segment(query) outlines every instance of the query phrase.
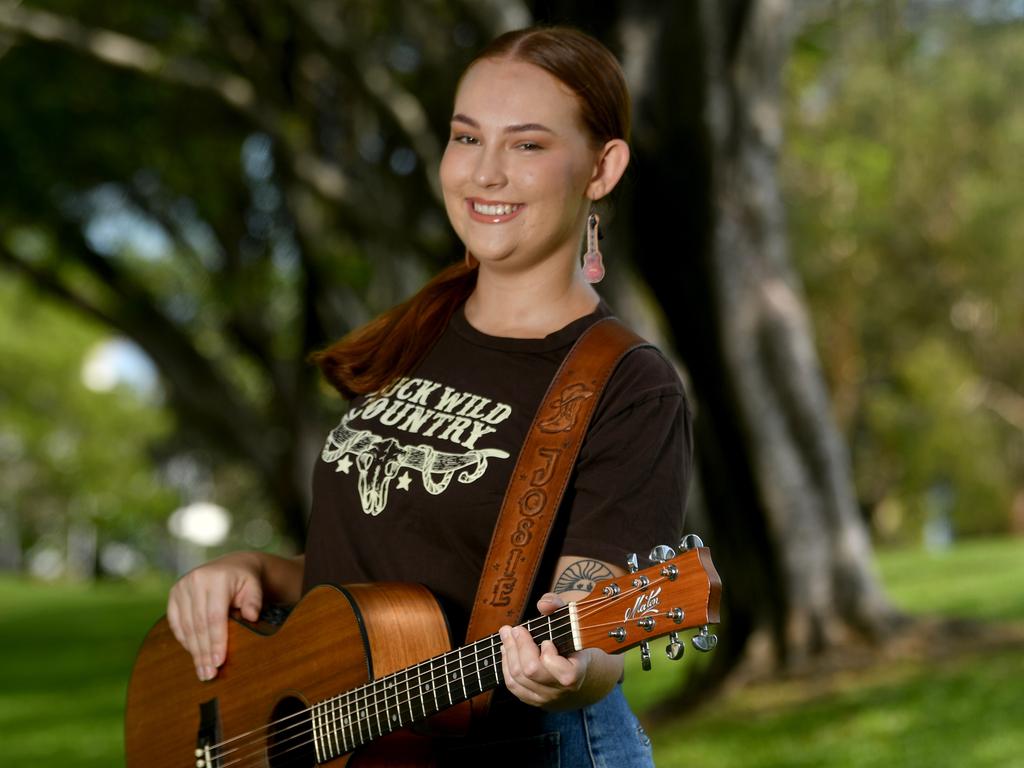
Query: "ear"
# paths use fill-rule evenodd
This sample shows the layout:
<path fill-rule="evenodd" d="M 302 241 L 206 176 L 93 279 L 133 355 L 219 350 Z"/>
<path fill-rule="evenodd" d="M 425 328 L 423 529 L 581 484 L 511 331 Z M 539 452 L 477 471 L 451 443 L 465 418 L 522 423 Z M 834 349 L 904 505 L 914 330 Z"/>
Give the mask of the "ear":
<path fill-rule="evenodd" d="M 593 173 L 586 191 L 587 197 L 594 201 L 601 199 L 612 191 L 619 181 L 629 163 L 630 155 L 629 145 L 623 139 L 611 139 L 597 152 Z"/>

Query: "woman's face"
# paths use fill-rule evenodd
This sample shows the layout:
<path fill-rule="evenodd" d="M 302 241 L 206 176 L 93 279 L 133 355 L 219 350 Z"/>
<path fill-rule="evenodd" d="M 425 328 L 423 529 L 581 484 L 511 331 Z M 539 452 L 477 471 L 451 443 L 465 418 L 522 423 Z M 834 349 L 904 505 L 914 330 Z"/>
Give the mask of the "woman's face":
<path fill-rule="evenodd" d="M 511 60 L 482 60 L 473 65 L 463 78 L 456 95 L 450 137 L 440 165 L 440 175 L 448 217 L 462 242 L 480 262 L 515 270 L 538 262 L 558 252 L 570 259 L 576 255 L 583 224 L 589 209 L 588 184 L 595 172 L 598 155 L 583 128 L 574 94 L 556 78 L 532 64 Z"/>

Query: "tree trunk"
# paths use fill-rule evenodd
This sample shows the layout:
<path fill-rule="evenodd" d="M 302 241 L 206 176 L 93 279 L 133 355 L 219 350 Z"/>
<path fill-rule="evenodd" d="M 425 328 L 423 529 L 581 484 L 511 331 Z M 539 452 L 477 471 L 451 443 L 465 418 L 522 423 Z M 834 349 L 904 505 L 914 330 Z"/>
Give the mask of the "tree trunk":
<path fill-rule="evenodd" d="M 783 207 L 776 171 L 781 142 L 780 79 L 796 20 L 785 1 L 707 2 L 660 4 L 656 13 L 634 11 L 621 20 L 623 59 L 634 97 L 635 188 L 617 229 L 632 232 L 635 261 L 658 298 L 693 382 L 697 404 L 696 437 L 700 480 L 708 506 L 703 515 L 707 542 L 712 546 L 725 584 L 726 615 L 712 675 L 722 675 L 742 659 L 781 666 L 794 665 L 855 635 L 873 637 L 895 616 L 872 572 L 870 539 L 856 506 L 849 456 L 832 414 L 798 280 L 789 264 Z"/>

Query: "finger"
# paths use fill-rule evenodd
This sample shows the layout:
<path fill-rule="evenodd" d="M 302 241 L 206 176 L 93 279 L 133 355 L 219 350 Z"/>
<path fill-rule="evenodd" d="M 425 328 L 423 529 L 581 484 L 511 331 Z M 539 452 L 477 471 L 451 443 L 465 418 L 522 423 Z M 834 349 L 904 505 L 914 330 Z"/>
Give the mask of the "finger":
<path fill-rule="evenodd" d="M 557 685 L 567 689 L 578 690 L 582 684 L 586 671 L 585 665 L 575 658 L 567 658 L 560 655 L 554 644 L 549 641 L 544 641 L 541 646 L 540 660 L 546 670 Z"/>
<path fill-rule="evenodd" d="M 254 622 L 259 619 L 260 612 L 262 605 L 262 590 L 259 584 L 250 580 L 245 580 L 235 596 L 232 604 L 238 608 L 246 620 Z"/>
<path fill-rule="evenodd" d="M 520 683 L 535 690 L 539 687 L 549 687 L 557 682 L 553 676 L 547 670 L 541 658 L 541 649 L 537 645 L 528 631 L 522 627 L 515 627 L 510 634 L 515 647 L 519 673 L 516 677 Z M 550 640 L 545 642 L 551 645 Z"/>
<path fill-rule="evenodd" d="M 167 621 L 172 633 L 178 642 L 184 646 L 185 644 L 184 636 L 181 630 L 181 624 L 179 616 L 179 611 L 177 601 L 173 598 L 173 590 L 171 596 L 169 596 L 167 608 L 166 612 L 167 616 Z"/>
<path fill-rule="evenodd" d="M 226 635 L 227 605 L 226 591 L 223 584 L 214 584 L 197 592 L 193 604 L 193 621 L 200 660 L 202 679 L 210 679 L 216 674 L 215 645 Z"/>
<path fill-rule="evenodd" d="M 538 600 L 537 607 L 542 615 L 547 615 L 563 607 L 567 604 L 565 600 L 561 596 L 556 593 L 546 593 Z"/>

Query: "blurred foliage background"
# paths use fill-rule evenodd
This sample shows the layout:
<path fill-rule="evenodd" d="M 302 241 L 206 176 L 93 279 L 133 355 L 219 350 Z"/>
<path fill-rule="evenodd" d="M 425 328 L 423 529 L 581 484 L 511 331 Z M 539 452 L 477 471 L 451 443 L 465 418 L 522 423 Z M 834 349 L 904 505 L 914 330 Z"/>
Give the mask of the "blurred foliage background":
<path fill-rule="evenodd" d="M 940 537 L 946 525 L 957 536 L 1024 531 L 1024 361 L 1021 332 L 1024 327 L 1024 268 L 1020 245 L 1024 224 L 1019 180 L 1024 174 L 1024 105 L 1011 95 L 1024 67 L 1024 40 L 1019 19 L 971 15 L 982 6 L 965 2 L 932 9 L 919 4 L 910 24 L 895 23 L 901 4 L 878 16 L 852 7 L 839 25 L 829 20 L 799 36 L 788 70 L 787 150 L 780 163 L 787 194 L 792 249 L 804 281 L 837 417 L 852 447 L 860 502 L 871 518 L 876 536 L 887 543 L 918 543 L 928 534 Z"/>

